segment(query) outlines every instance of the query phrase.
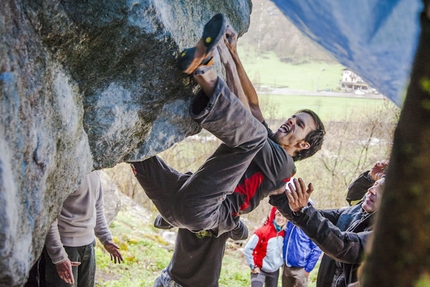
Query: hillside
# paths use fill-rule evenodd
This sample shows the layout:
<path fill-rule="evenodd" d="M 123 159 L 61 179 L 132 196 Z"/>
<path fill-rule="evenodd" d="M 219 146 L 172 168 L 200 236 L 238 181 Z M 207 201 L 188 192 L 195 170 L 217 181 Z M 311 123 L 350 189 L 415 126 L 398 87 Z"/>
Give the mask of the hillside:
<path fill-rule="evenodd" d="M 293 25 L 271 1 L 253 0 L 253 8 L 251 16 L 251 23 L 248 30 L 238 41 L 238 51 L 247 72 L 253 84 L 260 93 L 271 92 L 275 89 L 284 89 L 281 94 L 289 93 L 285 89 L 302 91 L 338 91 L 344 67 L 339 63 L 321 47 L 315 44 Z"/>
<path fill-rule="evenodd" d="M 336 63 L 335 59 L 319 46 L 315 44 L 308 38 L 301 33 L 280 11 L 271 1 L 253 0 L 253 7 L 251 17 L 251 24 L 247 33 L 246 32 L 240 40 L 241 46 L 246 47 L 246 51 L 256 51 L 263 57 L 273 52 L 279 58 L 281 62 L 295 64 L 300 64 L 312 62 L 322 62 L 332 64 Z"/>

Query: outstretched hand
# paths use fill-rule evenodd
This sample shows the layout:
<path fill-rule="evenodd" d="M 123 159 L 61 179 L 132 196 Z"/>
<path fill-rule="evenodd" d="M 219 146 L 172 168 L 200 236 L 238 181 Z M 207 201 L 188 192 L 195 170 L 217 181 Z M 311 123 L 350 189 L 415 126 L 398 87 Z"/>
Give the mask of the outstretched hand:
<path fill-rule="evenodd" d="M 111 241 L 107 241 L 104 245 L 105 249 L 110 253 L 111 260 L 115 262 L 113 263 L 119 263 L 124 262 L 124 261 L 120 252 L 119 251 L 119 247 Z"/>
<path fill-rule="evenodd" d="M 303 207 L 308 205 L 309 198 L 314 189 L 313 188 L 312 183 L 309 183 L 307 189 L 304 181 L 300 178 L 298 179 L 294 178 L 292 182 L 288 183 L 289 192 L 287 189 L 285 192 L 288 199 L 290 208 L 293 212 L 297 212 L 301 210 Z"/>

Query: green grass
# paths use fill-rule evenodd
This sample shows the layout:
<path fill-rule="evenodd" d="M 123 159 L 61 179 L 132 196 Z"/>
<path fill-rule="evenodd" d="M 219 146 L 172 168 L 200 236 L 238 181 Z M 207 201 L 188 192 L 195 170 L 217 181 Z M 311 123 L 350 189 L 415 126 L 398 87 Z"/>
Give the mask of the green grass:
<path fill-rule="evenodd" d="M 124 259 L 124 263 L 118 264 L 111 262 L 109 255 L 100 244 L 97 245 L 96 250 L 97 269 L 96 286 L 101 287 L 133 287 L 135 286 L 150 287 L 163 268 L 169 264 L 172 253 L 166 249 L 167 243 L 160 236 L 156 230 L 149 224 L 141 220 L 129 210 L 121 210 L 111 225 L 110 229 L 114 237 L 114 242 L 119 245 Z"/>
<path fill-rule="evenodd" d="M 394 104 L 388 100 L 384 99 L 351 98 L 341 97 L 317 96 L 295 95 L 264 95 L 259 95 L 259 97 L 264 115 L 270 114 L 270 118 L 281 119 L 285 119 L 300 109 L 310 109 L 317 113 L 323 121 L 333 120 L 340 121 L 357 118 L 361 117 L 364 110 L 369 111 L 376 111 L 390 107 L 394 107 Z"/>
<path fill-rule="evenodd" d="M 242 252 L 238 250 L 228 250 L 227 248 L 224 258 L 223 258 L 221 274 L 219 281 L 219 287 L 235 287 L 250 286 L 250 272 L 249 268 L 244 259 Z"/>
<path fill-rule="evenodd" d="M 285 119 L 298 110 L 306 108 L 314 110 L 320 116 L 323 121 L 332 120 L 347 120 L 356 118 L 360 118 L 363 110 L 367 111 L 372 110 L 376 111 L 395 106 L 391 101 L 384 99 L 354 98 L 335 96 L 321 96 L 309 95 L 319 90 L 338 90 L 342 74 L 343 66 L 339 64 L 316 63 L 316 62 L 298 65 L 294 65 L 280 62 L 278 58 L 272 53 L 260 55 L 252 51 L 246 51 L 239 46 L 238 50 L 241 57 L 244 67 L 247 72 L 249 77 L 255 86 L 261 85 L 271 87 L 286 87 L 289 89 L 304 91 L 302 95 L 278 95 L 259 93 L 260 102 L 264 113 L 267 118 Z M 269 105 L 270 107 L 263 107 Z"/>
<path fill-rule="evenodd" d="M 249 77 L 254 84 L 258 83 L 261 85 L 275 87 L 286 87 L 290 89 L 312 91 L 329 89 L 333 90 L 338 88 L 342 75 L 343 66 L 339 64 L 318 63 L 314 62 L 300 65 L 296 65 L 280 62 L 278 58 L 272 53 L 267 53 L 262 55 L 252 51 L 246 51 L 239 46 L 238 51 L 245 69 Z"/>

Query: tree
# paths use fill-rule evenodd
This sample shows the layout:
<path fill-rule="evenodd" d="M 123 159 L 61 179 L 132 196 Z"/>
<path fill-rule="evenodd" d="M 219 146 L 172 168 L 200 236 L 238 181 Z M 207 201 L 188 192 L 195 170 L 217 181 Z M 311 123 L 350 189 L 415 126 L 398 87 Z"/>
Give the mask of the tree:
<path fill-rule="evenodd" d="M 384 192 L 375 228 L 374 239 L 371 246 L 371 251 L 363 266 L 363 273 L 360 279 L 361 287 L 386 286 L 430 286 L 430 138 L 430 0 L 424 0 L 424 11 L 421 15 L 421 34 L 418 48 L 412 70 L 406 98 L 394 136 L 394 143 Z"/>

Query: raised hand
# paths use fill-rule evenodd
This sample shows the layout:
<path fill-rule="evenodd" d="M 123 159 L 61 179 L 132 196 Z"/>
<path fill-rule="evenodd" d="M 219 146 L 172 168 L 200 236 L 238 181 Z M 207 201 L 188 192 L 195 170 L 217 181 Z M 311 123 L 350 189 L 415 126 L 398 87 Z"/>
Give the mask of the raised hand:
<path fill-rule="evenodd" d="M 387 168 L 389 161 L 387 160 L 383 160 L 385 161 L 380 161 L 376 162 L 374 166 L 372 168 L 369 173 L 370 178 L 375 181 L 379 180 L 385 173 L 385 169 Z"/>
<path fill-rule="evenodd" d="M 300 211 L 303 207 L 308 205 L 309 198 L 314 189 L 313 188 L 312 183 L 309 183 L 307 188 L 304 182 L 301 178 L 298 179 L 294 178 L 293 180 L 288 183 L 289 191 L 287 189 L 285 192 L 288 198 L 289 202 L 290 209 L 294 212 L 296 212 Z"/>

